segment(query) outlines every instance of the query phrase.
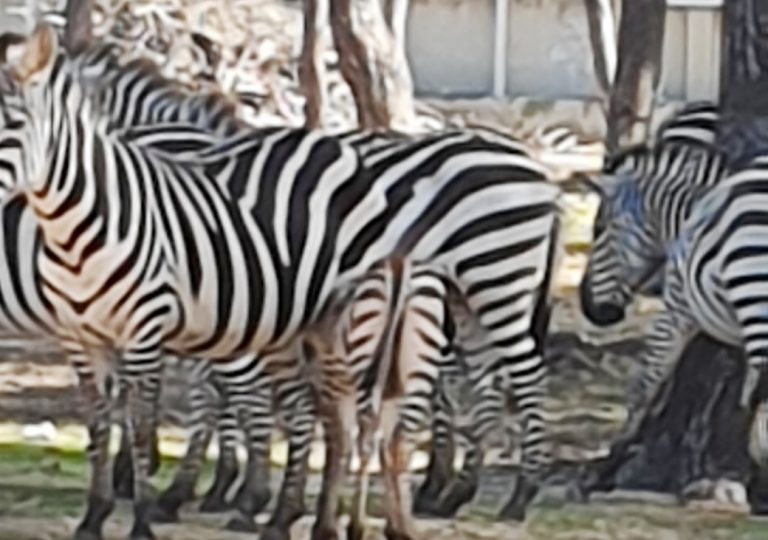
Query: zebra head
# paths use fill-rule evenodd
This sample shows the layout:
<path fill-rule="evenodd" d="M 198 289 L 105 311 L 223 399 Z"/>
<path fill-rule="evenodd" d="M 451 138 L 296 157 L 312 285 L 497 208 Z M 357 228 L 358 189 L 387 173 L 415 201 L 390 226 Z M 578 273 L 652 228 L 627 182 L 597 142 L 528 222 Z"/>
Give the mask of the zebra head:
<path fill-rule="evenodd" d="M 2 143 L 0 150 L 0 161 L 3 171 L 2 185 L 5 190 L 15 191 L 22 188 L 39 189 L 47 173 L 48 154 L 54 152 L 51 135 L 55 131 L 54 127 L 63 120 L 63 114 L 52 107 L 54 92 L 69 91 L 53 84 L 61 67 L 63 55 L 59 54 L 59 39 L 52 27 L 41 23 L 30 37 L 6 50 L 6 63 L 2 66 L 0 110 L 0 139 Z"/>
<path fill-rule="evenodd" d="M 663 275 L 661 271 L 665 257 L 665 248 L 658 243 L 654 220 L 650 214 L 648 196 L 641 181 L 646 172 L 648 151 L 644 148 L 636 147 L 623 153 L 607 164 L 600 179 L 594 185 L 602 197 L 594 226 L 594 239 L 585 272 L 580 285 L 580 292 L 582 311 L 593 323 L 603 326 L 616 323 L 624 318 L 626 308 L 636 293 L 659 294 L 663 286 Z"/>

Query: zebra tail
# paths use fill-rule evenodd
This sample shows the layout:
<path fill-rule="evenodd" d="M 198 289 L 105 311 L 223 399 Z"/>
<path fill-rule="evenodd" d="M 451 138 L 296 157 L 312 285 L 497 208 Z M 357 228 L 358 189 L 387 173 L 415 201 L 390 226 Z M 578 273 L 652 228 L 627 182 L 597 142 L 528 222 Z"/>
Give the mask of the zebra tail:
<path fill-rule="evenodd" d="M 388 262 L 392 271 L 386 273 L 388 281 L 387 286 L 389 305 L 387 320 L 384 330 L 374 351 L 371 364 L 371 370 L 375 370 L 375 382 L 371 394 L 371 404 L 374 411 L 380 411 L 383 400 L 403 394 L 403 383 L 400 371 L 400 362 L 396 355 L 401 349 L 402 330 L 404 322 L 405 306 L 409 291 L 410 274 L 412 270 L 411 263 L 404 259 L 396 258 Z"/>

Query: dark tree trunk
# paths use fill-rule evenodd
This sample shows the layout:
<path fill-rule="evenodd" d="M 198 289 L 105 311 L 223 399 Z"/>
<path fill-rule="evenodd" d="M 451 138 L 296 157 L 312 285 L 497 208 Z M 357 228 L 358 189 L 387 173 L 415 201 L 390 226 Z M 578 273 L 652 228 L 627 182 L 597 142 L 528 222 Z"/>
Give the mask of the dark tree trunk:
<path fill-rule="evenodd" d="M 609 456 L 588 465 L 582 488 L 588 493 L 618 489 L 669 493 L 685 498 L 709 497 L 712 493 L 701 488 L 721 479 L 740 482 L 747 487 L 753 512 L 761 512 L 768 508 L 768 484 L 754 466 L 747 450 L 755 407 L 741 408 L 740 401 L 746 363 L 741 351 L 721 344 L 700 334 L 689 344 L 672 375 L 653 403 L 635 436 L 631 440 L 612 446 Z M 766 389 L 764 383 L 754 399 L 763 399 Z"/>
<path fill-rule="evenodd" d="M 67 0 L 65 15 L 66 17 L 66 25 L 64 37 L 64 46 L 71 52 L 76 52 L 88 47 L 93 42 L 93 35 L 92 16 L 94 4 L 92 0 Z"/>
<path fill-rule="evenodd" d="M 768 0 L 730 0 L 724 4 L 723 41 L 723 60 L 721 68 L 721 104 L 724 120 L 717 142 L 726 150 L 737 167 L 757 154 L 768 151 Z"/>
<path fill-rule="evenodd" d="M 332 0 L 330 4 L 330 11 L 331 27 L 336 48 L 338 52 L 341 72 L 352 92 L 357 107 L 359 127 L 366 129 L 387 128 L 389 124 L 389 115 L 385 102 L 377 98 L 374 92 L 374 80 L 368 61 L 366 48 L 364 44 L 355 33 L 352 24 L 351 0 Z"/>
<path fill-rule="evenodd" d="M 317 63 L 318 59 L 318 0 L 304 0 L 304 40 L 299 69 L 300 84 L 306 100 L 305 107 L 305 122 L 308 127 L 313 128 L 319 127 L 321 123 L 322 97 Z"/>
<path fill-rule="evenodd" d="M 661 60 L 666 10 L 666 0 L 626 0 L 623 2 L 619 29 L 618 62 L 616 76 L 610 99 L 608 118 L 607 148 L 611 152 L 622 146 L 645 141 L 648 123 L 653 109 L 654 96 L 661 70 Z"/>

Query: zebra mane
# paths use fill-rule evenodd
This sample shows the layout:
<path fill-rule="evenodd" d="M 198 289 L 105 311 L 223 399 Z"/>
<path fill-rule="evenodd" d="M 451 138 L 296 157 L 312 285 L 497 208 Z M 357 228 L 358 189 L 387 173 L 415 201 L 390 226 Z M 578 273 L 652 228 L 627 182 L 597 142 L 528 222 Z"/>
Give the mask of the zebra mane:
<path fill-rule="evenodd" d="M 181 84 L 162 75 L 158 66 L 148 59 L 139 58 L 124 62 L 119 57 L 119 49 L 115 44 L 101 43 L 70 57 L 71 73 L 87 88 L 92 89 L 91 96 L 100 96 L 103 104 L 111 93 L 120 92 L 122 81 L 141 81 L 143 87 L 153 93 L 152 102 L 148 105 L 152 115 L 144 123 L 164 122 L 189 123 L 205 129 L 212 123 L 216 123 L 213 127 L 225 129 L 228 134 L 237 131 L 244 125 L 236 116 L 236 103 L 222 93 L 213 91 L 195 92 Z M 127 119 L 115 118 L 119 125 Z M 118 114 L 118 111 L 104 111 L 108 114 Z M 60 51 L 62 55 L 68 54 Z"/>
<path fill-rule="evenodd" d="M 647 155 L 651 150 L 647 144 L 640 143 L 623 148 L 605 157 L 603 168 L 603 172 L 606 174 L 613 174 L 630 159 L 637 159 Z"/>

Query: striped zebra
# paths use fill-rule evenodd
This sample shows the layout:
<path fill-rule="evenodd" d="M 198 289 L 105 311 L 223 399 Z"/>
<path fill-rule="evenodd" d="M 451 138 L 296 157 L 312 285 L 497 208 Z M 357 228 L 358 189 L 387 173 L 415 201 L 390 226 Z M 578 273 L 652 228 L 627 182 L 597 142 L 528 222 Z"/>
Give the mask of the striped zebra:
<path fill-rule="evenodd" d="M 213 426 L 217 424 L 220 441 L 220 453 L 215 480 L 203 502 L 203 508 L 212 511 L 225 509 L 224 497 L 237 476 L 236 445 L 240 428 L 238 416 L 242 416 L 248 436 L 249 464 L 247 478 L 236 500 L 238 514 L 233 522 L 235 528 L 246 528 L 249 519 L 264 507 L 269 499 L 267 476 L 270 468 L 268 460 L 273 399 L 288 418 L 283 422 L 289 426 L 289 443 L 293 463 L 308 451 L 307 426 L 295 425 L 314 421 L 313 405 L 296 358 L 276 355 L 259 362 L 251 354 L 225 362 L 185 361 L 190 367 L 189 379 L 191 383 L 189 402 L 191 415 L 188 419 L 189 446 L 170 488 L 161 495 L 156 519 L 173 520 L 180 505 L 194 497 L 194 490 Z M 0 328 L 15 335 L 38 339 L 49 339 L 55 327 L 55 314 L 43 294 L 36 261 L 40 251 L 41 241 L 36 219 L 22 198 L 16 196 L 0 207 L 0 248 Z M 216 398 L 224 400 L 219 409 Z M 298 478 L 303 477 L 303 471 L 298 471 Z"/>
<path fill-rule="evenodd" d="M 646 174 L 649 167 L 659 168 L 662 161 L 649 155 L 644 159 L 628 158 L 608 177 L 601 180 L 599 187 L 602 193 L 601 217 L 607 225 L 605 242 L 594 248 L 584 281 L 582 297 L 587 299 L 585 313 L 591 318 L 606 305 L 613 312 L 621 312 L 628 297 L 619 292 L 611 296 L 606 288 L 599 292 L 595 286 L 597 272 L 604 272 L 602 283 L 625 283 L 628 290 L 643 290 L 643 277 L 658 272 L 658 263 L 663 264 L 665 310 L 656 319 L 648 338 L 648 349 L 643 357 L 645 367 L 632 395 L 633 420 L 637 420 L 643 407 L 652 400 L 660 384 L 669 374 L 683 349 L 696 332 L 704 332 L 722 342 L 743 347 L 748 365 L 741 401 L 742 406 L 749 406 L 755 422 L 765 422 L 755 411 L 755 405 L 766 399 L 764 380 L 760 392 L 755 392 L 765 365 L 766 284 L 760 264 L 765 264 L 762 228 L 766 222 L 765 195 L 768 184 L 768 161 L 759 157 L 745 169 L 732 173 L 723 167 L 723 158 L 703 151 L 698 161 L 689 161 L 687 174 L 681 174 L 670 184 L 672 176 Z M 766 430 L 753 424 L 751 447 L 766 447 L 753 439 Z M 610 269 L 598 265 L 597 260 L 614 261 Z M 655 245 L 649 243 L 651 226 Z M 631 198 L 639 201 L 629 205 Z"/>
<path fill-rule="evenodd" d="M 688 103 L 686 106 L 660 125 L 655 136 L 655 144 L 676 142 L 689 144 L 694 143 L 715 144 L 718 128 L 721 121 L 719 106 L 713 102 L 705 101 Z"/>
<path fill-rule="evenodd" d="M 353 289 L 351 297 L 334 306 L 306 335 L 306 342 L 317 368 L 318 403 L 326 437 L 327 465 L 321 496 L 326 500 L 318 517 L 320 530 L 336 530 L 336 503 L 343 478 L 343 462 L 356 436 L 361 460 L 348 538 L 358 540 L 363 538 L 367 485 L 367 468 L 379 432 L 386 496 L 387 529 L 409 538 L 413 537 L 408 505 L 410 489 L 402 475 L 406 472 L 415 434 L 427 427 L 433 403 L 433 395 L 439 375 L 452 360 L 453 320 L 448 310 L 447 298 L 450 284 L 430 267 L 398 258 L 391 258 L 374 265 Z"/>
<path fill-rule="evenodd" d="M 245 482 L 234 502 L 239 514 L 233 522 L 235 528 L 245 528 L 250 518 L 263 508 L 269 500 L 269 490 L 264 478 L 269 474 L 268 443 L 271 432 L 271 403 L 258 395 L 275 375 L 265 371 L 264 365 L 250 355 L 230 361 L 218 363 L 212 373 L 210 364 L 203 362 L 192 372 L 191 417 L 189 421 L 190 444 L 172 485 L 160 498 L 155 518 L 165 521 L 175 519 L 180 505 L 194 496 L 194 488 L 211 434 L 210 417 L 216 413 L 211 408 L 209 391 L 212 381 L 195 377 L 210 377 L 232 403 L 224 405 L 220 422 L 221 454 L 214 483 L 203 501 L 202 509 L 212 511 L 226 508 L 225 494 L 237 475 L 237 465 L 234 452 L 238 429 L 237 417 L 242 416 L 247 434 L 249 463 Z M 179 90 L 157 74 L 153 67 L 144 62 L 134 61 L 123 65 L 113 56 L 113 47 L 96 47 L 77 56 L 75 60 L 86 75 L 104 81 L 104 88 L 100 98 L 110 114 L 111 121 L 120 126 L 147 125 L 160 121 L 185 120 L 205 126 L 216 134 L 224 135 L 232 132 L 241 125 L 233 116 L 229 102 L 214 94 L 189 95 Z M 28 290 L 10 290 L 15 296 L 4 295 L 11 311 L 9 322 L 5 327 L 22 334 L 51 335 L 51 308 L 36 289 L 36 279 L 22 284 Z M 300 426 L 300 432 L 290 437 L 291 463 L 296 463 L 299 456 L 306 455 L 305 440 L 309 396 L 290 395 L 299 389 L 292 379 L 290 384 L 276 389 L 279 396 L 291 403 L 281 403 L 280 408 L 294 412 L 293 424 Z M 116 465 L 114 481 L 123 493 L 130 493 L 131 471 L 130 449 L 127 444 L 127 437 L 123 437 Z M 13 243 L 30 248 L 17 259 L 33 268 L 38 238 L 33 242 Z M 22 308 L 31 304 L 33 312 L 19 314 L 17 306 Z M 297 371 L 295 367 L 283 374 L 290 378 Z M 14 270 L 6 275 L 32 276 Z M 12 317 L 21 317 L 23 325 L 16 324 Z M 158 462 L 154 457 L 152 470 Z M 24 234 L 31 235 L 31 231 L 23 230 Z"/>
<path fill-rule="evenodd" d="M 122 369 L 129 379 L 128 408 L 135 452 L 135 538 L 151 537 L 146 486 L 146 433 L 163 350 L 182 355 L 225 358 L 287 345 L 318 315 L 334 290 L 363 274 L 375 261 L 397 254 L 437 265 L 456 284 L 497 349 L 498 376 L 514 393 L 524 418 L 523 477 L 516 484 L 527 492 L 514 503 L 520 518 L 542 471 L 545 424 L 540 412 L 546 372 L 530 324 L 539 297 L 556 226 L 559 189 L 546 181 L 545 172 L 525 153 L 463 133 L 452 133 L 411 149 L 394 163 L 362 168 L 354 150 L 330 138 L 302 130 L 276 130 L 254 137 L 249 130 L 211 146 L 209 135 L 182 124 L 116 130 L 100 110 L 72 62 L 58 52 L 56 34 L 41 26 L 29 41 L 10 78 L 3 104 L 5 131 L 24 141 L 20 148 L 7 149 L 7 162 L 21 168 L 22 186 L 12 176 L 10 189 L 22 189 L 40 219 L 44 250 L 39 262 L 46 295 L 55 306 L 61 340 L 76 364 L 88 365 L 90 349 L 115 348 L 122 352 Z M 97 537 L 112 505 L 104 497 L 100 460 L 93 459 L 94 480 L 88 511 L 78 530 L 81 537 Z M 274 523 L 264 534 L 285 538 L 288 523 Z M 419 172 L 420 156 L 440 156 Z M 315 528 L 316 538 L 328 537 L 328 530 Z M 463 146 L 463 152 L 452 154 L 451 145 Z M 96 405 L 101 398 L 95 391 L 91 396 Z"/>
<path fill-rule="evenodd" d="M 499 383 L 494 368 L 495 352 L 482 329 L 459 294 L 453 294 L 444 300 L 451 303 L 451 310 L 459 325 L 455 342 L 451 345 L 457 349 L 454 361 L 444 365 L 434 393 L 432 439 L 430 458 L 425 478 L 414 499 L 414 510 L 418 515 L 432 517 L 453 517 L 462 505 L 472 500 L 478 490 L 480 475 L 485 456 L 484 441 L 493 430 L 502 429 L 502 421 L 507 410 L 508 397 Z M 439 141 L 441 136 L 425 135 L 414 138 L 397 133 L 365 132 L 354 131 L 340 135 L 341 139 L 354 147 L 362 157 L 365 168 L 384 174 L 389 168 L 398 169 L 401 160 L 413 160 L 417 156 L 424 155 L 408 174 L 425 174 L 441 162 L 440 152 L 465 152 L 467 147 L 457 145 L 449 149 L 441 149 L 428 153 L 424 150 Z M 473 402 L 461 404 L 470 408 L 471 427 L 465 432 L 456 430 L 454 424 L 456 407 L 446 393 L 445 382 L 448 377 L 465 381 L 473 394 Z M 501 145 L 515 152 L 526 151 L 521 142 L 495 130 L 477 127 L 470 130 L 475 140 Z M 550 314 L 547 295 L 541 295 L 533 315 L 535 341 L 540 349 L 546 338 Z M 466 451 L 461 470 L 454 476 L 453 469 L 456 440 L 459 436 L 465 443 Z M 551 252 L 544 283 L 549 284 L 556 254 Z M 501 517 L 515 517 L 515 504 L 507 504 L 501 512 Z"/>
<path fill-rule="evenodd" d="M 620 152 L 605 163 L 604 176 L 625 178 L 626 182 L 616 183 L 627 187 L 616 194 L 621 196 L 622 218 L 643 231 L 636 243 L 654 253 L 654 273 L 643 276 L 639 289 L 644 293 L 660 296 L 663 279 L 663 264 L 666 259 L 663 236 L 677 232 L 672 211 L 664 200 L 671 192 L 693 195 L 683 208 L 686 217 L 695 199 L 718 183 L 730 171 L 727 157 L 713 146 L 720 118 L 717 105 L 705 101 L 691 103 L 658 127 L 655 147 L 638 145 Z M 581 284 L 581 305 L 590 321 L 600 325 L 609 325 L 623 319 L 624 308 L 633 298 L 633 292 L 627 283 L 622 284 L 620 262 L 613 252 L 612 241 L 618 241 L 615 235 L 620 234 L 605 209 L 611 205 L 601 204 L 596 217 L 593 232 L 593 246 L 587 269 Z M 648 220 L 647 205 L 671 210 L 661 216 L 654 216 L 661 221 Z M 642 190 L 632 188 L 636 184 L 647 186 Z M 644 201 L 644 196 L 653 202 Z"/>
<path fill-rule="evenodd" d="M 177 119 L 196 121 L 220 135 L 230 134 L 241 125 L 232 120 L 233 112 L 228 102 L 215 95 L 190 96 L 160 76 L 152 65 L 144 61 L 119 62 L 111 46 L 99 46 L 86 51 L 77 58 L 87 76 L 108 81 L 102 101 L 117 125 L 140 125 Z M 212 417 L 215 413 L 211 407 L 211 384 L 208 379 L 211 369 L 207 363 L 201 363 L 192 371 L 190 442 L 176 478 L 169 489 L 160 496 L 157 518 L 163 521 L 174 520 L 181 504 L 192 498 L 207 444 L 211 437 Z M 216 511 L 226 508 L 225 495 L 236 475 L 235 446 L 236 428 L 234 407 L 224 407 L 220 421 L 220 458 L 214 483 L 202 503 L 201 510 Z M 421 513 L 452 514 L 470 495 L 458 499 L 454 496 L 448 506 L 439 503 L 438 496 L 446 486 L 452 461 L 438 452 L 433 459 L 433 464 L 417 500 L 430 502 L 431 513 L 422 503 Z M 383 150 L 402 147 L 413 142 L 402 134 L 353 132 L 340 136 L 344 141 L 351 143 L 362 156 L 370 156 Z M 245 528 L 246 516 L 261 510 L 268 499 L 264 481 L 246 482 L 253 485 L 253 493 L 243 493 L 237 499 L 248 501 L 240 504 L 241 514 L 235 522 L 235 528 Z M 269 473 L 264 464 L 266 451 L 263 441 L 268 440 L 267 423 L 252 436 L 260 452 L 256 453 L 252 444 L 249 453 L 256 465 L 249 469 L 251 478 L 260 479 Z M 446 407 L 437 410 L 435 448 L 450 448 L 448 421 L 452 412 Z M 463 493 L 474 494 L 482 453 L 473 451 L 469 456 L 477 456 L 477 460 L 467 459 L 458 487 L 469 481 L 473 487 Z M 250 417 L 265 422 L 268 411 L 261 399 Z M 124 455 L 126 462 L 120 470 L 130 471 L 130 451 L 124 438 L 119 457 Z M 259 364 L 249 357 L 238 359 L 246 370 L 260 372 Z M 264 385 L 253 375 L 248 375 L 256 386 Z M 203 104 L 202 114 L 196 112 L 196 106 Z M 122 482 L 131 481 L 131 476 L 122 476 Z M 246 391 L 243 395 L 254 394 Z"/>

